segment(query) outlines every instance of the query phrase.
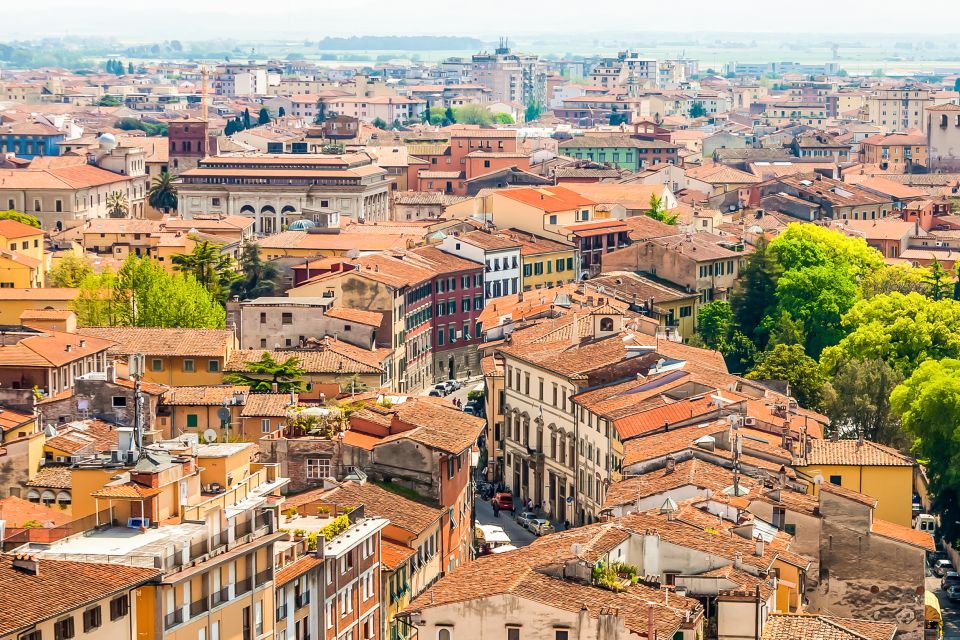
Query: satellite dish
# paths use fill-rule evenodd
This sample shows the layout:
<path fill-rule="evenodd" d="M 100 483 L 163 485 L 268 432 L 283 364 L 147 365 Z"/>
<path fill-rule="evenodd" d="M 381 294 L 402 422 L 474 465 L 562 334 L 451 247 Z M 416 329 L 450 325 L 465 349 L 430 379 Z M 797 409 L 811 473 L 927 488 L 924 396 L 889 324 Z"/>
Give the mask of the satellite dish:
<path fill-rule="evenodd" d="M 222 421 L 228 421 L 231 416 L 229 408 L 225 407 L 220 407 L 217 411 L 217 417 Z"/>
<path fill-rule="evenodd" d="M 583 550 L 584 546 L 579 543 L 573 543 L 570 548 L 571 553 L 575 556 L 579 556 Z"/>
<path fill-rule="evenodd" d="M 210 443 L 215 442 L 217 438 L 217 434 L 215 430 L 211 429 L 208 429 L 203 432 L 203 438 L 205 442 Z"/>

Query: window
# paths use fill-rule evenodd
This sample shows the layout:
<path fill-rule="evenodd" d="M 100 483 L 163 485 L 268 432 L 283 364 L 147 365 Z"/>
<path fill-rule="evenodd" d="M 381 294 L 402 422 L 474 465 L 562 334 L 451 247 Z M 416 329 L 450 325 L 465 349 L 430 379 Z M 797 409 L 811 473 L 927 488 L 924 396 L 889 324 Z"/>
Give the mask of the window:
<path fill-rule="evenodd" d="M 110 605 L 110 618 L 112 622 L 127 615 L 129 608 L 128 596 L 121 596 L 111 600 Z"/>
<path fill-rule="evenodd" d="M 692 315 L 692 306 L 684 306 L 680 308 L 679 315 L 681 318 L 688 317 Z"/>
<path fill-rule="evenodd" d="M 101 615 L 101 606 L 96 606 L 83 612 L 83 620 L 84 632 L 86 633 L 101 626 L 102 622 Z"/>
<path fill-rule="evenodd" d="M 292 325 L 293 322 L 292 313 L 288 312 L 284 312 L 282 315 L 282 325 Z"/>
<path fill-rule="evenodd" d="M 452 634 L 450 629 L 446 628 L 439 628 L 437 635 L 437 640 L 452 640 Z"/>
<path fill-rule="evenodd" d="M 569 640 L 569 631 L 565 629 L 555 629 L 555 640 Z"/>
<path fill-rule="evenodd" d="M 271 430 L 271 422 L 269 418 L 261 418 L 261 433 L 269 433 Z"/>
<path fill-rule="evenodd" d="M 195 364 L 193 359 L 185 359 L 183 362 L 183 372 L 191 372 L 191 373 L 195 371 Z"/>
<path fill-rule="evenodd" d="M 212 200 L 212 206 L 220 206 L 221 204 L 221 199 L 218 197 L 213 197 Z"/>
<path fill-rule="evenodd" d="M 841 485 L 842 481 L 842 477 L 839 475 L 831 475 L 829 479 L 830 483 L 836 485 Z"/>
<path fill-rule="evenodd" d="M 187 414 L 187 427 L 193 428 L 197 428 L 198 424 L 198 414 Z"/>
<path fill-rule="evenodd" d="M 19 636 L 19 640 L 42 640 L 42 630 L 36 629 L 32 631 Z"/>
<path fill-rule="evenodd" d="M 558 224 L 557 223 L 558 219 L 557 215 L 550 215 L 549 218 L 549 224 L 554 225 Z"/>
<path fill-rule="evenodd" d="M 55 211 L 58 212 L 62 212 L 63 210 L 63 204 L 62 200 L 58 199 L 55 202 Z"/>
<path fill-rule="evenodd" d="M 507 627 L 507 640 L 520 640 L 520 627 Z"/>
<path fill-rule="evenodd" d="M 207 368 L 208 372 L 220 372 L 220 365 L 219 361 L 215 359 L 208 360 Z"/>
<path fill-rule="evenodd" d="M 56 622 L 54 626 L 54 634 L 55 640 L 65 640 L 75 637 L 74 620 L 72 616 L 71 617 L 62 619 Z"/>
<path fill-rule="evenodd" d="M 151 371 L 158 372 L 163 370 L 163 364 L 162 359 L 156 358 L 151 360 Z"/>
<path fill-rule="evenodd" d="M 307 458 L 307 479 L 320 479 L 329 477 L 330 473 L 330 460 L 327 458 Z"/>
<path fill-rule="evenodd" d="M 776 528 L 782 530 L 785 524 L 785 517 L 786 513 L 784 508 L 780 507 L 773 507 L 772 525 Z"/>
<path fill-rule="evenodd" d="M 267 321 L 267 315 L 265 312 L 261 312 L 260 315 L 260 324 L 265 324 Z"/>

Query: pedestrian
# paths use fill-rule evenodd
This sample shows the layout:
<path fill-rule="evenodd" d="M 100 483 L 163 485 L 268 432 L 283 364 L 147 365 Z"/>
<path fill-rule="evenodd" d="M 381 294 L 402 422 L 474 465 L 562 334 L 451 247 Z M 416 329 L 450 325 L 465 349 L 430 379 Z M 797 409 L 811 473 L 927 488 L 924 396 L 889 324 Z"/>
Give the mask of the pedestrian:
<path fill-rule="evenodd" d="M 493 512 L 495 517 L 499 518 L 500 510 L 499 505 L 495 502 L 493 502 Z"/>

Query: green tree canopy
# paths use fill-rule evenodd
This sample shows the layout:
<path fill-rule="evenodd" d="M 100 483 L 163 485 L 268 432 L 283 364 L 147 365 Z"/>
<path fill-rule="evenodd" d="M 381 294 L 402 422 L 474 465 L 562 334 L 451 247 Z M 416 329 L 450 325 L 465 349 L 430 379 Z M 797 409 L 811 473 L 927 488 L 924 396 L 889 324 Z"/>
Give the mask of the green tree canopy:
<path fill-rule="evenodd" d="M 375 127 L 382 130 L 387 128 L 387 124 L 382 118 L 378 117 L 373 120 L 371 124 Z"/>
<path fill-rule="evenodd" d="M 454 111 L 456 120 L 458 123 L 474 125 L 487 126 L 493 123 L 494 117 L 488 108 L 479 104 L 468 104 L 458 108 Z"/>
<path fill-rule="evenodd" d="M 499 112 L 493 114 L 493 119 L 494 123 L 501 124 L 514 124 L 515 120 L 511 114 Z"/>
<path fill-rule="evenodd" d="M 734 318 L 730 303 L 725 301 L 716 300 L 702 305 L 698 310 L 697 319 L 697 332 L 704 344 L 711 349 L 720 350 L 732 331 Z"/>
<path fill-rule="evenodd" d="M 960 360 L 948 358 L 941 360 L 928 360 L 919 365 L 909 378 L 895 388 L 891 396 L 892 408 L 901 419 L 903 427 L 915 438 L 913 449 L 926 469 L 934 510 L 940 514 L 940 531 L 951 544 L 960 539 L 960 439 L 957 434 L 960 423 Z"/>
<path fill-rule="evenodd" d="M 689 116 L 692 118 L 698 118 L 707 116 L 707 111 L 703 104 L 699 102 L 695 102 L 691 107 L 689 111 Z"/>
<path fill-rule="evenodd" d="M 875 249 L 866 244 L 865 240 L 848 236 L 836 231 L 815 224 L 792 223 L 769 244 L 782 268 L 786 270 L 829 264 L 847 271 L 850 276 L 858 280 L 868 273 L 884 266 L 882 255 Z"/>
<path fill-rule="evenodd" d="M 856 303 L 857 288 L 852 278 L 840 267 L 823 264 L 783 272 L 777 283 L 777 296 L 780 310 L 789 313 L 791 318 L 800 322 L 809 329 L 805 346 L 808 354 L 817 358 L 825 347 L 837 344 L 845 335 L 841 323 L 844 314 Z"/>
<path fill-rule="evenodd" d="M 281 362 L 275 359 L 269 351 L 264 351 L 260 359 L 246 364 L 247 372 L 229 374 L 223 377 L 225 381 L 232 384 L 249 386 L 252 393 L 267 393 L 272 392 L 274 383 L 277 385 L 277 391 L 283 393 L 302 390 L 304 386 L 302 379 L 305 373 L 305 369 L 301 365 L 296 357 L 289 357 Z"/>
<path fill-rule="evenodd" d="M 925 294 L 929 291 L 928 274 L 926 269 L 903 264 L 886 265 L 866 274 L 860 282 L 861 295 L 868 299 L 878 295 L 897 292 L 904 294 L 914 292 Z"/>
<path fill-rule="evenodd" d="M 80 286 L 87 277 L 93 275 L 93 269 L 90 260 L 84 255 L 80 255 L 69 253 L 59 260 L 58 264 L 50 271 L 47 280 L 47 286 L 56 287 L 76 288 Z"/>
<path fill-rule="evenodd" d="M 271 123 L 271 117 L 269 111 L 267 107 L 261 107 L 258 114 L 258 125 L 265 125 Z"/>
<path fill-rule="evenodd" d="M 264 261 L 261 257 L 258 244 L 250 243 L 244 243 L 239 261 L 242 276 L 231 283 L 231 294 L 237 296 L 242 300 L 253 299 L 264 296 L 269 296 L 274 294 L 280 274 L 279 270 L 272 262 Z"/>
<path fill-rule="evenodd" d="M 839 343 L 823 352 L 821 363 L 828 372 L 836 371 L 842 361 L 856 359 L 882 359 L 904 376 L 908 376 L 924 360 L 960 357 L 960 302 L 950 299 L 936 301 L 917 293 L 890 293 L 859 301 L 843 318 L 843 326 L 849 332 Z"/>
<path fill-rule="evenodd" d="M 903 448 L 910 444 L 910 438 L 901 430 L 898 418 L 891 410 L 890 397 L 893 390 L 904 378 L 881 359 L 859 359 L 843 362 L 825 389 L 824 412 L 831 418 L 831 429 L 838 431 L 841 438 L 852 438 L 862 434 L 868 440 L 899 448 Z"/>
<path fill-rule="evenodd" d="M 201 285 L 190 275 L 167 273 L 162 266 L 151 258 L 139 258 L 130 255 L 117 274 L 109 271 L 96 275 L 89 275 L 82 281 L 78 295 L 71 307 L 77 314 L 81 326 L 119 326 L 209 328 L 222 328 L 225 323 L 225 312 L 223 306 L 217 302 L 206 288 Z"/>
<path fill-rule="evenodd" d="M 169 172 L 163 172 L 159 175 L 154 177 L 148 193 L 150 206 L 157 210 L 161 210 L 166 213 L 177 208 L 177 199 L 173 183 L 173 178 Z"/>
<path fill-rule="evenodd" d="M 772 380 L 788 382 L 791 396 L 795 397 L 802 406 L 816 409 L 821 406 L 824 394 L 824 384 L 826 380 L 817 362 L 806 354 L 802 345 L 796 344 L 777 344 L 770 350 L 759 354 L 755 368 L 745 377 L 755 380 Z"/>
<path fill-rule="evenodd" d="M 38 218 L 28 214 L 19 212 L 11 209 L 0 213 L 0 219 L 13 220 L 40 229 L 41 225 Z"/>
<path fill-rule="evenodd" d="M 645 212 L 647 216 L 669 225 L 676 225 L 678 218 L 678 214 L 671 214 L 667 211 L 662 198 L 656 195 L 656 193 L 651 193 L 649 201 L 649 209 Z"/>
<path fill-rule="evenodd" d="M 766 331 L 762 328 L 763 320 L 776 307 L 776 286 L 782 270 L 768 241 L 762 235 L 757 241 L 754 252 L 748 257 L 744 268 L 740 273 L 740 277 L 731 295 L 731 305 L 737 322 L 745 333 L 751 336 L 761 348 L 766 345 Z"/>
<path fill-rule="evenodd" d="M 113 191 L 107 195 L 106 202 L 108 213 L 110 217 L 119 218 L 126 217 L 129 210 L 129 203 L 125 194 L 119 191 Z"/>
<path fill-rule="evenodd" d="M 177 270 L 191 275 L 200 285 L 204 287 L 220 302 L 225 302 L 230 287 L 233 281 L 239 277 L 234 267 L 233 258 L 229 255 L 221 253 L 220 246 L 206 239 L 195 244 L 190 254 L 177 254 L 172 256 L 171 261 Z"/>

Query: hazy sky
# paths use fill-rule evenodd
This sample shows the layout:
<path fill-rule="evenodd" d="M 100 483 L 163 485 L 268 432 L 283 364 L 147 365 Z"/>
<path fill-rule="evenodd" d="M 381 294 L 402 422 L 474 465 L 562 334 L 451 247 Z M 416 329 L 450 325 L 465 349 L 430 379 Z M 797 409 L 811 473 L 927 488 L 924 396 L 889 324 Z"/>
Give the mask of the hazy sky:
<path fill-rule="evenodd" d="M 403 2 L 384 0 L 169 0 L 131 2 L 127 0 L 34 0 L 27 2 L 2 0 L 0 10 L 6 39 L 51 35 L 112 35 L 122 40 L 207 39 L 219 37 L 316 39 L 327 35 L 398 34 L 465 35 L 490 38 L 499 34 L 584 34 L 618 31 L 720 32 L 839 33 L 913 33 L 942 38 L 941 29 L 955 26 L 957 0 L 806 0 L 802 2 L 759 2 L 755 0 L 705 0 L 617 2 L 594 3 L 583 0 L 526 1 L 506 0 Z"/>

